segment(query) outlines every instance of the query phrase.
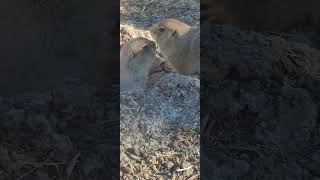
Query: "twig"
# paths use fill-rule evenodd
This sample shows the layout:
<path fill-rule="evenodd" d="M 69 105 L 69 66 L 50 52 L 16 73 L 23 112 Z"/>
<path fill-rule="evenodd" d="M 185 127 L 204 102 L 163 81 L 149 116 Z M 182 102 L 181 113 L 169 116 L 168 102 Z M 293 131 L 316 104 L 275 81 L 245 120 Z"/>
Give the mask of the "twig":
<path fill-rule="evenodd" d="M 69 162 L 59 162 L 53 163 L 55 162 L 50 163 L 46 163 L 40 162 L 41 163 L 26 162 L 22 162 L 23 165 L 35 165 L 46 166 L 50 166 L 63 165 L 71 163 L 73 161 Z M 79 161 L 74 161 L 77 162 Z"/>
<path fill-rule="evenodd" d="M 79 159 L 80 155 L 80 153 L 77 153 L 74 157 L 70 162 L 68 167 L 66 169 L 67 179 L 69 179 L 76 164 L 77 161 L 78 163 L 77 159 Z"/>
<path fill-rule="evenodd" d="M 186 168 L 181 169 L 177 169 L 176 172 L 180 172 L 188 170 L 192 168 L 192 165 Z"/>
<path fill-rule="evenodd" d="M 25 173 L 19 177 L 18 178 L 18 179 L 22 179 L 32 173 L 43 165 L 40 164 L 45 163 L 47 163 L 52 157 L 54 154 L 55 153 L 51 153 L 47 158 L 48 159 L 46 159 L 41 163 L 35 164 L 35 167 Z"/>

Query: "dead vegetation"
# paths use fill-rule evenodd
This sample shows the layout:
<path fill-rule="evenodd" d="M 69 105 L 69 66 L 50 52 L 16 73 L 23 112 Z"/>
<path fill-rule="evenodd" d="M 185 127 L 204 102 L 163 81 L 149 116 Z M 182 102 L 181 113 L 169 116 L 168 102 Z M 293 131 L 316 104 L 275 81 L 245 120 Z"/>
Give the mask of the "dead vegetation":
<path fill-rule="evenodd" d="M 200 126 L 199 122 L 200 104 L 199 98 L 200 82 L 198 78 L 183 76 L 174 73 L 170 73 L 157 80 L 157 83 L 144 92 L 139 89 L 121 93 L 121 110 L 120 108 L 121 116 L 121 177 L 124 179 L 143 178 L 150 179 L 162 178 L 167 179 L 186 179 L 192 177 L 199 179 L 200 142 L 199 131 Z"/>
<path fill-rule="evenodd" d="M 195 25 L 200 23 L 199 19 L 200 15 L 200 0 L 169 0 L 165 1 L 155 0 L 121 0 L 121 24 L 132 24 L 136 26 L 143 27 L 147 27 L 158 21 L 168 18 L 174 18 L 182 20 L 187 23 L 191 25 Z"/>
<path fill-rule="evenodd" d="M 195 77 L 188 77 L 175 74 L 168 74 L 173 71 L 165 62 L 160 53 L 158 53 L 158 58 L 151 71 L 149 76 L 148 89 L 144 92 L 140 90 L 134 90 L 127 92 L 121 93 L 121 179 L 171 179 L 175 180 L 182 179 L 200 179 L 200 136 L 199 132 L 200 124 L 199 114 L 200 110 L 199 93 L 200 89 L 199 79 Z M 176 18 L 192 25 L 199 24 L 199 2 L 194 0 L 178 1 L 165 1 L 121 0 L 120 46 L 125 42 L 133 38 L 142 37 L 152 40 L 148 29 L 153 23 L 166 18 Z"/>
<path fill-rule="evenodd" d="M 318 179 L 320 176 L 320 141 L 319 102 L 320 102 L 320 87 L 319 70 L 320 67 L 319 34 L 310 31 L 300 30 L 291 34 L 281 33 L 281 32 L 247 32 L 231 26 L 204 23 L 201 28 L 202 37 L 207 37 L 201 39 L 201 179 L 259 179 L 260 180 L 285 180 Z M 145 148 L 135 147 L 131 149 L 122 146 L 122 178 L 134 178 L 134 173 L 143 174 L 143 178 L 169 179 L 173 177 L 177 179 L 199 178 L 197 173 L 195 175 L 188 174 L 197 162 L 188 161 L 189 158 L 175 158 L 177 153 L 183 152 L 181 150 L 190 147 L 190 144 L 178 148 L 168 143 L 179 139 L 181 130 L 174 135 L 168 132 L 163 141 L 141 141 L 136 143 L 145 144 L 151 148 L 147 152 Z M 144 29 L 157 20 L 171 15 L 181 20 L 186 17 L 186 22 L 193 22 L 184 11 L 188 6 L 179 7 L 173 11 L 165 11 L 176 5 L 174 2 L 169 5 L 169 2 L 122 1 L 124 17 L 121 17 L 124 23 Z M 193 136 L 184 136 L 184 142 L 191 142 Z M 146 11 L 155 6 L 161 11 Z M 180 176 L 177 171 L 188 172 L 186 175 Z M 137 138 L 137 141 L 147 139 L 152 136 Z M 163 155 L 173 156 L 172 158 L 160 158 Z M 163 150 L 158 145 L 166 146 L 168 148 Z M 151 12 L 159 12 L 159 18 Z M 124 138 L 123 142 L 135 142 Z M 147 129 L 154 133 L 154 128 Z M 189 151 L 189 155 L 197 151 Z M 126 12 L 132 16 L 125 16 Z M 137 11 L 145 14 L 134 13 Z M 158 142 L 156 145 L 150 142 Z M 191 14 L 197 14 L 198 12 L 193 12 Z M 179 4 L 180 1 L 174 1 Z M 151 162 L 147 159 L 153 159 Z M 178 168 L 172 168 L 178 165 Z M 167 5 L 162 7 L 161 4 Z M 166 175 L 161 174 L 163 171 Z"/>

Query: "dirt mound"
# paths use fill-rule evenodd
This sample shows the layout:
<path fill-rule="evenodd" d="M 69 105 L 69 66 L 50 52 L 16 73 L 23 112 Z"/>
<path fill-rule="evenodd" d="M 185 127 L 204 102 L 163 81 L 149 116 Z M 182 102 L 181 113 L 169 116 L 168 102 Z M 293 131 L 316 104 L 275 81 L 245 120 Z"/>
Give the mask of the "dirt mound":
<path fill-rule="evenodd" d="M 121 170 L 123 179 L 131 179 L 135 177 L 143 177 L 149 179 L 153 179 L 159 177 L 166 179 L 173 179 L 195 177 L 199 177 L 199 153 L 200 103 L 199 99 L 200 85 L 199 79 L 195 77 L 191 77 L 170 73 L 161 78 L 154 87 L 146 90 L 138 89 L 121 93 L 121 104 L 120 108 L 121 116 Z M 191 169 L 181 170 L 185 168 Z"/>
<path fill-rule="evenodd" d="M 121 93 L 121 174 L 121 179 L 133 179 L 137 178 L 152 179 L 164 178 L 165 179 L 198 179 L 200 170 L 199 164 L 200 158 L 199 150 L 200 142 L 199 127 L 200 129 L 199 118 L 200 104 L 199 100 L 200 82 L 198 78 L 193 77 L 181 76 L 172 72 L 172 70 L 165 61 L 157 48 L 157 58 L 150 72 L 146 90 L 134 89 L 131 91 Z M 122 10 L 121 19 L 121 23 L 128 23 L 120 25 L 120 46 L 131 39 L 141 37 L 153 40 L 147 28 L 153 23 L 159 20 L 160 16 L 150 16 L 150 18 L 142 18 L 135 13 L 131 14 L 138 8 L 137 2 L 131 1 L 121 1 Z M 155 4 L 151 2 L 145 2 L 141 1 L 141 3 L 146 3 L 151 6 L 158 5 L 168 2 L 159 1 Z M 143 13 L 156 13 L 152 11 L 139 11 Z"/>
<path fill-rule="evenodd" d="M 199 118 L 197 118 L 200 109 L 199 104 L 200 81 L 196 78 L 181 75 L 173 73 L 170 73 L 159 80 L 154 87 L 147 90 L 138 89 L 121 93 L 121 111 L 126 112 L 121 114 L 122 119 L 132 119 L 132 121 L 140 119 L 144 119 L 147 124 L 149 119 L 151 126 L 159 122 L 177 125 L 183 127 L 188 127 L 194 129 L 195 125 L 199 126 Z M 135 113 L 135 108 L 139 108 L 141 113 Z M 146 115 L 145 119 L 140 117 Z M 140 116 L 138 117 L 131 117 L 129 116 Z"/>
<path fill-rule="evenodd" d="M 202 136 L 201 157 L 202 177 L 211 179 L 298 179 L 319 177 L 320 168 L 319 151 L 320 121 L 319 117 L 320 85 L 319 73 L 320 57 L 320 51 L 303 44 L 290 42 L 278 36 L 265 35 L 253 32 L 245 32 L 233 27 L 204 24 L 201 28 L 202 34 L 201 47 L 201 104 Z"/>
<path fill-rule="evenodd" d="M 52 179 L 104 179 L 109 176 L 112 179 L 118 179 L 119 168 L 117 168 L 119 153 L 119 141 L 117 140 L 119 136 L 119 102 L 117 96 L 119 90 L 115 88 L 113 93 L 115 98 L 108 101 L 113 103 L 105 103 L 104 98 L 97 96 L 95 88 L 86 85 L 77 81 L 73 81 L 65 85 L 65 87 L 53 92 L 45 92 L 41 94 L 28 94 L 17 96 L 14 98 L 0 98 L 0 180 L 17 179 L 47 180 Z M 86 99 L 83 105 L 79 105 L 72 100 L 72 98 Z"/>

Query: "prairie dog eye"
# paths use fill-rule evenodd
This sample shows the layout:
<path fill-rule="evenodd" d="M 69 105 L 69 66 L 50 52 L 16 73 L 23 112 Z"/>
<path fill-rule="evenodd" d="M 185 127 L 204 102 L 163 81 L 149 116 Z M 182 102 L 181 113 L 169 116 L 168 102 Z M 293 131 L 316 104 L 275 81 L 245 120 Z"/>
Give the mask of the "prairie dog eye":
<path fill-rule="evenodd" d="M 149 45 L 148 44 L 144 44 L 146 45 L 143 45 L 143 49 L 148 49 Z"/>
<path fill-rule="evenodd" d="M 160 27 L 159 30 L 160 32 L 164 32 L 165 30 L 165 28 L 164 27 Z"/>

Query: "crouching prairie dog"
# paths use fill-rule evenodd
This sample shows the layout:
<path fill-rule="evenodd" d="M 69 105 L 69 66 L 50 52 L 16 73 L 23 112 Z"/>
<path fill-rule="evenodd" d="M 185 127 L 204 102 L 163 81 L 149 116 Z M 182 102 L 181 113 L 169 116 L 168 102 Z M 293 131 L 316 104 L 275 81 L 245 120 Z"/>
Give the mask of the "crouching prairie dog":
<path fill-rule="evenodd" d="M 139 37 L 141 38 L 135 38 L 125 43 L 122 47 L 120 51 L 120 91 L 131 89 L 137 87 L 144 88 L 148 77 L 148 74 L 155 59 L 156 51 L 156 46 L 155 42 Z"/>
<path fill-rule="evenodd" d="M 150 27 L 150 33 L 153 39 L 155 40 L 159 47 L 160 51 L 175 71 L 181 74 L 188 75 L 198 74 L 200 71 L 200 33 L 199 28 L 190 26 L 178 20 L 172 19 L 166 19 L 157 23 Z"/>

